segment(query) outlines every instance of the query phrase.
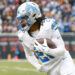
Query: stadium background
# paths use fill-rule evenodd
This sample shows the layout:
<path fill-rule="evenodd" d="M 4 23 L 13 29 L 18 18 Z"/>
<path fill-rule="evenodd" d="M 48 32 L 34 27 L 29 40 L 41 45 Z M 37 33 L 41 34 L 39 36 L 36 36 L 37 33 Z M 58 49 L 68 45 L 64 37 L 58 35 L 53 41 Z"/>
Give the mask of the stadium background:
<path fill-rule="evenodd" d="M 26 1 L 32 1 L 37 3 L 38 4 L 39 4 L 41 12 L 46 16 L 49 17 L 54 17 L 57 21 L 59 24 L 59 30 L 62 35 L 63 38 L 65 42 L 65 45 L 66 49 L 70 51 L 72 57 L 75 57 L 75 32 L 74 34 L 75 30 L 75 0 L 0 0 L 0 59 L 16 59 L 14 58 L 24 59 L 25 57 L 24 51 L 22 46 L 19 42 L 17 36 L 17 29 L 16 27 L 17 25 L 15 17 L 16 19 L 16 11 L 19 5 Z"/>

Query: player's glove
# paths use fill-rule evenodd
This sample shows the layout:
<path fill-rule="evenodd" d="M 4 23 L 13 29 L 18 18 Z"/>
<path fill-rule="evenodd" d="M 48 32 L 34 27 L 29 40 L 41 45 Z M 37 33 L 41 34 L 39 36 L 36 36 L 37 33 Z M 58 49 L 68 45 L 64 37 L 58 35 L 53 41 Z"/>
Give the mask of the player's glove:
<path fill-rule="evenodd" d="M 47 41 L 48 40 L 44 39 L 44 43 L 42 44 L 40 44 L 36 39 L 34 42 L 34 46 L 35 50 L 42 51 L 40 52 L 45 52 L 45 53 L 49 50 L 51 49 L 47 46 Z"/>

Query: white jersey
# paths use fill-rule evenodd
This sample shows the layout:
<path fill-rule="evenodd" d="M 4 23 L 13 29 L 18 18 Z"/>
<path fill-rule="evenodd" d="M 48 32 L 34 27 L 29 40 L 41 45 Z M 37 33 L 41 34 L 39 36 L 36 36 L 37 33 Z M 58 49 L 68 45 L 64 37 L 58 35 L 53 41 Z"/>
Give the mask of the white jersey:
<path fill-rule="evenodd" d="M 40 60 L 42 64 L 43 65 L 44 65 L 43 69 L 47 71 L 46 72 L 48 71 L 58 64 L 61 60 L 67 58 L 65 57 L 70 57 L 69 53 L 66 51 L 64 43 L 60 34 L 57 28 L 58 26 L 57 22 L 52 18 L 48 18 L 43 21 L 43 25 L 41 25 L 40 30 L 33 32 L 32 33 L 33 37 L 30 36 L 26 30 L 26 32 L 22 32 L 20 29 L 18 32 L 18 36 L 19 38 L 22 42 L 22 44 L 24 48 L 26 55 L 30 63 L 32 63 L 37 69 L 38 65 L 39 67 L 40 65 L 37 58 L 34 56 L 37 55 L 37 56 Z M 42 52 L 36 51 L 32 51 L 35 38 L 36 40 L 38 38 L 46 38 L 50 39 L 54 42 L 57 47 L 58 48 L 52 49 L 52 52 L 51 52 L 47 54 L 46 54 Z"/>

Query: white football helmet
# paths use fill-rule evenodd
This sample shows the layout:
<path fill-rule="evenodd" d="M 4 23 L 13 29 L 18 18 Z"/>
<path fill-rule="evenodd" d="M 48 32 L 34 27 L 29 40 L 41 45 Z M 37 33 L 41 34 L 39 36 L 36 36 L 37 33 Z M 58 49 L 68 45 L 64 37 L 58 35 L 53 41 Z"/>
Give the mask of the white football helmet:
<path fill-rule="evenodd" d="M 32 27 L 30 26 L 36 22 L 36 19 L 42 16 L 38 5 L 36 3 L 32 2 L 26 2 L 22 4 L 18 7 L 17 11 L 17 15 L 16 18 L 17 18 L 19 25 L 18 23 L 17 28 L 23 30 L 21 31 L 26 31 L 30 29 L 28 28 Z M 24 27 L 22 26 L 25 25 Z"/>

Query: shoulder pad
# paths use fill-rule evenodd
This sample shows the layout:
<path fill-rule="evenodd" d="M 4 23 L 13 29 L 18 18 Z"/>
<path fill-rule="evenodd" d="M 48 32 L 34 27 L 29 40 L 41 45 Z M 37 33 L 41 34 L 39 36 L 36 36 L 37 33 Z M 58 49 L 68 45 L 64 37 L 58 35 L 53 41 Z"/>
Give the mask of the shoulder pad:
<path fill-rule="evenodd" d="M 56 30 L 58 28 L 58 24 L 55 19 L 54 17 L 51 17 L 47 19 L 50 21 L 51 27 L 52 30 Z"/>
<path fill-rule="evenodd" d="M 54 19 L 52 24 L 51 27 L 52 30 L 56 30 L 58 28 L 58 24 Z"/>
<path fill-rule="evenodd" d="M 55 19 L 56 18 L 50 17 L 51 18 L 46 18 L 45 21 L 45 25 L 46 23 L 49 29 L 49 25 L 51 29 L 52 30 L 56 30 L 58 28 L 58 24 Z"/>

